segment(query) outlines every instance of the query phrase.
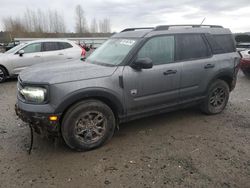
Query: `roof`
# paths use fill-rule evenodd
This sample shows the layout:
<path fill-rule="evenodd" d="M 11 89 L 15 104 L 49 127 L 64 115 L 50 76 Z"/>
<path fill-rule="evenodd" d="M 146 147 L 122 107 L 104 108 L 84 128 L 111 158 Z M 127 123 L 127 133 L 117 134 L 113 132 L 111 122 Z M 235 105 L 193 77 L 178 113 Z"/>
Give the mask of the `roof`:
<path fill-rule="evenodd" d="M 163 26 L 159 26 L 152 28 L 128 28 L 117 34 L 111 37 L 114 38 L 138 38 L 149 37 L 157 35 L 168 34 L 188 33 L 202 33 L 221 34 L 231 34 L 230 30 L 221 26 L 213 25 L 167 25 Z"/>
<path fill-rule="evenodd" d="M 151 31 L 153 30 L 151 29 L 145 29 L 143 30 L 129 31 L 118 33 L 112 36 L 111 38 L 141 38 L 145 36 L 145 35 Z"/>
<path fill-rule="evenodd" d="M 40 42 L 71 42 L 69 40 L 63 39 L 39 39 L 37 40 L 28 41 L 31 43 Z"/>

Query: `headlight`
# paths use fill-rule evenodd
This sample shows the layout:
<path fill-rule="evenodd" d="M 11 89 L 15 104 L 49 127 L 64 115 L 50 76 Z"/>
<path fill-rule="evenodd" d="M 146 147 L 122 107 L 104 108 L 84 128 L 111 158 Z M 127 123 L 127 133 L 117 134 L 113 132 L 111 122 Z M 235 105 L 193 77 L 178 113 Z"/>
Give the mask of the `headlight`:
<path fill-rule="evenodd" d="M 20 92 L 24 98 L 27 102 L 39 103 L 43 103 L 46 99 L 47 91 L 45 88 L 39 87 L 29 87 L 27 86 L 23 88 L 20 91 Z"/>

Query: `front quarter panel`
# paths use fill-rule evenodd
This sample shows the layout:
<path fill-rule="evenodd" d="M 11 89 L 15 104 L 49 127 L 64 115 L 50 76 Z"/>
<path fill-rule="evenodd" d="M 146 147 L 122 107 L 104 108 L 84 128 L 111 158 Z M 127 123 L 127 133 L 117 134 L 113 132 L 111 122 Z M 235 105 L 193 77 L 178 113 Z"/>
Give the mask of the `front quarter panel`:
<path fill-rule="evenodd" d="M 51 85 L 50 88 L 50 103 L 55 109 L 55 113 L 62 113 L 75 103 L 88 98 L 106 98 L 110 100 L 114 103 L 119 107 L 119 113 L 124 113 L 123 95 L 123 91 L 120 85 L 119 80 L 119 76 L 122 71 L 122 67 L 120 67 L 110 76 L 92 79 L 69 82 Z"/>
<path fill-rule="evenodd" d="M 14 74 L 13 69 L 14 69 L 14 65 L 13 63 L 16 57 L 14 54 L 9 54 L 5 55 L 5 54 L 1 56 L 0 57 L 0 65 L 4 67 L 9 71 L 7 72 L 11 75 L 10 76 Z"/>

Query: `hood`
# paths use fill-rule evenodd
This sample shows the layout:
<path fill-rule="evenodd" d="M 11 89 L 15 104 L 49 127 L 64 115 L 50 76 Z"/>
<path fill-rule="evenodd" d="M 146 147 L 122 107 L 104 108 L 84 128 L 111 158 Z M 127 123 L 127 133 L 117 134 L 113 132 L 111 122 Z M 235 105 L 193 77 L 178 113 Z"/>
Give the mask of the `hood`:
<path fill-rule="evenodd" d="M 91 79 L 102 77 L 107 77 L 112 75 L 117 68 L 117 67 L 102 66 L 100 65 L 92 64 L 84 62 L 80 60 L 76 60 L 72 61 L 73 60 L 70 61 L 45 63 L 30 67 L 21 72 L 19 76 L 20 78 L 23 82 L 40 83 L 47 83 L 52 84 L 59 83 L 82 80 Z"/>
<path fill-rule="evenodd" d="M 1 57 L 0 59 L 1 61 L 6 59 L 4 58 L 9 58 L 10 56 L 10 54 L 6 53 L 0 53 L 0 57 Z M 12 53 L 11 55 L 13 55 Z"/>
<path fill-rule="evenodd" d="M 7 56 L 9 54 L 1 53 L 0 52 L 0 57 Z"/>
<path fill-rule="evenodd" d="M 4 63 L 8 61 L 9 59 L 9 54 L 1 53 L 0 54 L 0 63 Z"/>

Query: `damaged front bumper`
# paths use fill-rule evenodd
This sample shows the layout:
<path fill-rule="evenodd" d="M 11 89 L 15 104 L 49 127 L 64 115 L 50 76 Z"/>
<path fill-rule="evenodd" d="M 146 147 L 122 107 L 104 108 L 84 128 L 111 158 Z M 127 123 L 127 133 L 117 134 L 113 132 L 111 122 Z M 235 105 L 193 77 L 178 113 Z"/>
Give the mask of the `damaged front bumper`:
<path fill-rule="evenodd" d="M 18 102 L 15 106 L 15 110 L 16 114 L 19 118 L 25 122 L 30 124 L 36 133 L 40 134 L 44 136 L 51 137 L 56 137 L 60 136 L 60 130 L 59 126 L 60 124 L 59 122 L 61 114 L 53 114 L 39 113 L 26 111 L 20 108 L 18 104 Z M 58 117 L 56 121 L 55 120 L 51 121 L 50 118 L 52 115 Z"/>

